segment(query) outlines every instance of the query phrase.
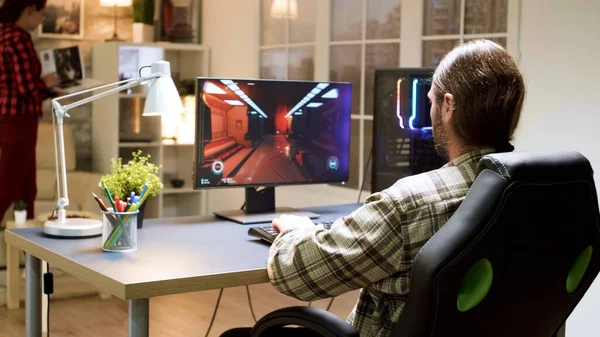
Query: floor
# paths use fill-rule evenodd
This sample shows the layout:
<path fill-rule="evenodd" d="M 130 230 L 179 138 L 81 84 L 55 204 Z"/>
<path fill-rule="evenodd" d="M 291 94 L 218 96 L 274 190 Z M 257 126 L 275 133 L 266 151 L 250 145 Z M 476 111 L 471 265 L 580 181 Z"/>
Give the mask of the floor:
<path fill-rule="evenodd" d="M 52 337 L 81 336 L 91 337 L 110 336 L 127 336 L 127 303 L 119 299 L 100 300 L 97 296 L 50 301 L 50 333 Z M 184 336 L 205 336 L 215 306 L 219 291 L 215 290 L 178 295 L 165 296 L 150 299 L 150 336 L 167 336 L 171 337 Z M 209 336 L 218 336 L 228 328 L 254 325 L 249 308 L 245 286 L 224 289 L 217 315 Z M 280 294 L 268 284 L 250 285 L 250 292 L 255 313 L 258 319 L 277 308 L 307 304 Z M 20 310 L 11 311 L 4 307 L 0 308 L 0 337 L 11 337 L 24 336 L 25 313 L 22 305 Z M 330 311 L 345 319 L 354 306 L 358 295 L 358 290 L 343 295 L 335 299 Z M 330 300 L 321 300 L 312 304 L 317 307 L 325 308 Z"/>

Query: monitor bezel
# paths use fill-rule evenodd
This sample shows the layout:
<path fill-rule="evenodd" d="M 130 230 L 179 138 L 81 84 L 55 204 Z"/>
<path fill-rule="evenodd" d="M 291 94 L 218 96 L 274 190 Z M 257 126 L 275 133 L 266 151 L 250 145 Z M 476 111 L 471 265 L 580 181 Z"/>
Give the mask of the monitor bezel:
<path fill-rule="evenodd" d="M 350 175 L 350 162 L 352 130 L 352 82 L 330 81 L 289 80 L 264 79 L 246 78 L 210 77 L 197 77 L 195 83 L 196 106 L 195 107 L 195 133 L 193 149 L 193 165 L 192 174 L 193 190 L 200 190 L 221 189 L 234 188 L 247 188 L 270 187 L 302 186 L 305 185 L 347 185 Z M 199 98 L 199 82 L 209 80 L 221 80 L 244 81 L 267 82 L 307 83 L 325 83 L 343 85 L 349 85 L 350 99 L 349 105 L 350 109 L 348 116 L 349 134 L 347 151 L 348 165 L 348 170 L 345 179 L 339 180 L 322 181 L 314 182 L 300 182 L 261 184 L 246 184 L 224 185 L 217 186 L 211 185 L 198 186 L 198 180 L 197 172 L 199 144 L 199 130 L 198 126 L 199 120 L 199 105 L 201 102 Z"/>

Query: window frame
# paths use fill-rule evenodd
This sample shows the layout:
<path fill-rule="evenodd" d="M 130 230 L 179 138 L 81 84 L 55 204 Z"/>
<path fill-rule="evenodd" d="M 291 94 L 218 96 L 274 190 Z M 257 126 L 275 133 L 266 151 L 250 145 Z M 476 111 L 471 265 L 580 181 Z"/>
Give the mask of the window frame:
<path fill-rule="evenodd" d="M 263 9 L 262 11 L 263 0 L 256 0 L 258 5 L 259 25 L 258 24 L 259 36 L 259 55 L 258 74 L 260 74 L 261 66 L 261 57 L 263 51 L 283 49 L 285 50 L 285 67 L 284 72 L 285 76 L 285 80 L 289 80 L 289 69 L 290 49 L 301 47 L 313 47 L 313 58 L 315 58 L 315 65 L 316 63 L 316 41 L 317 31 L 315 22 L 315 35 L 313 38 L 313 42 L 308 42 L 290 43 L 290 19 L 285 19 L 284 30 L 284 43 L 278 44 L 271 44 L 263 45 L 263 31 L 262 27 L 263 19 Z M 316 6 L 318 11 L 318 4 L 319 0 L 313 0 L 317 2 Z M 314 72 L 313 77 L 314 79 Z"/>

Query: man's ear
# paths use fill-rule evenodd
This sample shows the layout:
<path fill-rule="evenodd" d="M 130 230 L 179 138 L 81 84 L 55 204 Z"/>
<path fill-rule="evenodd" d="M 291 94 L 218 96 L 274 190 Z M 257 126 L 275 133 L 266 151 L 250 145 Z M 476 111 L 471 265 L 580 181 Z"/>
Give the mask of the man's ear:
<path fill-rule="evenodd" d="M 449 93 L 445 93 L 443 98 L 442 105 L 442 119 L 446 121 L 450 120 L 452 119 L 455 108 L 455 102 L 452 94 Z"/>

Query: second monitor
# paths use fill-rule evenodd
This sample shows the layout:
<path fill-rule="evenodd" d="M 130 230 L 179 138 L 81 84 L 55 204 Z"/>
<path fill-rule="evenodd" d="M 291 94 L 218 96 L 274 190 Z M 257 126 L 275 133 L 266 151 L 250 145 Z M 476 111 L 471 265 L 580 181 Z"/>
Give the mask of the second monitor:
<path fill-rule="evenodd" d="M 279 213 L 294 214 L 292 209 L 275 209 L 274 186 L 286 185 L 332 183 L 344 183 L 348 181 L 350 133 L 351 84 L 324 82 L 197 78 L 197 106 L 196 147 L 194 163 L 194 188 L 246 187 L 246 204 L 244 210 L 234 210 L 216 214 L 241 223 L 252 223 L 269 222 Z M 299 214 L 315 217 L 315 214 Z M 259 192 L 257 187 L 266 187 Z"/>

